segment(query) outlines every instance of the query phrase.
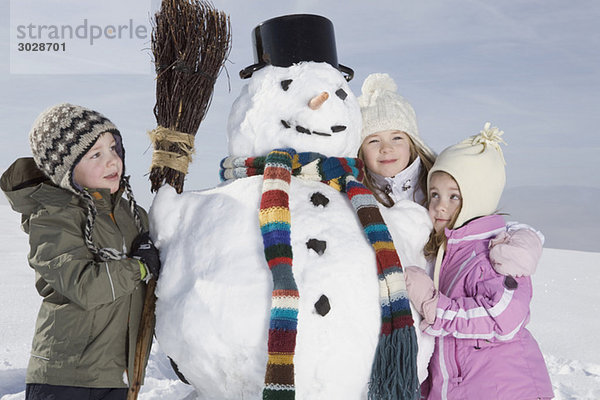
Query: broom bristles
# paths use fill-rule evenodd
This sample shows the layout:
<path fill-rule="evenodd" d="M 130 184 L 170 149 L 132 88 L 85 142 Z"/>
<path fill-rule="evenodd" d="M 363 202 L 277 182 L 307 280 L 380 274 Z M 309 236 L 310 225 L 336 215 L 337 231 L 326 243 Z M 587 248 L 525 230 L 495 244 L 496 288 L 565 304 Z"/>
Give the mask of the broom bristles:
<path fill-rule="evenodd" d="M 157 74 L 156 85 L 156 101 L 154 112 L 158 126 L 194 136 L 204 118 L 211 101 L 215 82 L 229 53 L 231 41 L 229 16 L 213 8 L 211 4 L 198 0 L 163 0 L 160 11 L 155 14 L 152 38 L 152 49 Z M 163 166 L 153 166 L 150 174 L 151 190 L 156 191 L 165 183 L 170 184 L 180 193 L 183 189 L 185 173 Z M 177 144 L 164 142 L 154 144 L 156 150 L 164 150 L 177 154 L 184 154 Z"/>

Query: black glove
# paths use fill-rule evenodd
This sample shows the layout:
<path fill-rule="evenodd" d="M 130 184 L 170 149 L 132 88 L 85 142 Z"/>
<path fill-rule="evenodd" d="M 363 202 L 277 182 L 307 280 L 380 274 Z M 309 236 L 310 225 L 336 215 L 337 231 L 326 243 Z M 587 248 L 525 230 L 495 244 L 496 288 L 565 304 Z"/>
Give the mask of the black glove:
<path fill-rule="evenodd" d="M 131 247 L 130 257 L 137 259 L 144 263 L 148 273 L 152 275 L 156 279 L 158 279 L 159 273 L 161 268 L 161 264 L 158 250 L 155 246 L 148 232 L 143 232 L 136 237 L 133 241 Z"/>

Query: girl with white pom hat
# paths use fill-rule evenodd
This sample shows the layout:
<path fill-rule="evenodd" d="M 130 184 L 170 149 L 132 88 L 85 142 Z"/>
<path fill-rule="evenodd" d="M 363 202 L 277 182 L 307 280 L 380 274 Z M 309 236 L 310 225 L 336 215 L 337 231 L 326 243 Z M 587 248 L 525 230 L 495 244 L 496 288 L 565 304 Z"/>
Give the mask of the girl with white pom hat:
<path fill-rule="evenodd" d="M 389 207 L 400 200 L 408 199 L 424 205 L 426 198 L 425 194 L 427 174 L 435 159 L 435 154 L 422 140 L 419 135 L 414 109 L 397 91 L 397 87 L 394 81 L 388 74 L 375 73 L 368 76 L 362 86 L 362 94 L 359 98 L 363 122 L 361 134 L 362 142 L 358 155 L 365 164 L 365 183 L 373 192 L 381 203 Z"/>

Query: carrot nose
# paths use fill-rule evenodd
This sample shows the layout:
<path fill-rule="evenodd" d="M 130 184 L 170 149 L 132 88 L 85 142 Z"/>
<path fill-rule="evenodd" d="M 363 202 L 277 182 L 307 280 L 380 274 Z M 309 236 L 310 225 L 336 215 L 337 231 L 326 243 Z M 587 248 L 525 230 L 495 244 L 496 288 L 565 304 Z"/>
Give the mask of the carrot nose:
<path fill-rule="evenodd" d="M 329 94 L 325 91 L 314 97 L 309 101 L 308 105 L 310 109 L 315 110 L 319 109 L 325 101 L 329 98 Z"/>

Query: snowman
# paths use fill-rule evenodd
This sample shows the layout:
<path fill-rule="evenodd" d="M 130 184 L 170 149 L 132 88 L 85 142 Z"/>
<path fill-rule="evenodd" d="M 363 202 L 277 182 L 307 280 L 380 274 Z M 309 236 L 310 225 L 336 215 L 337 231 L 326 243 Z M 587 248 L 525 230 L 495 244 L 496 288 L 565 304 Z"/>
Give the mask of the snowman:
<path fill-rule="evenodd" d="M 157 288 L 156 336 L 162 350 L 173 359 L 200 399 L 261 399 L 265 385 L 267 364 L 271 362 L 268 345 L 272 315 L 274 276 L 267 263 L 259 213 L 263 191 L 263 176 L 257 175 L 236 179 L 209 190 L 177 193 L 167 185 L 160 189 L 152 205 L 150 215 L 153 234 L 160 249 L 163 267 Z M 292 176 L 289 183 L 290 244 L 293 254 L 293 279 L 297 287 L 297 321 L 293 362 L 293 381 L 296 399 L 363 399 L 367 397 L 369 379 L 380 332 L 381 312 L 375 253 L 347 196 L 328 184 Z M 359 148 L 361 123 L 359 104 L 346 81 L 352 78 L 352 70 L 338 63 L 332 24 L 328 19 L 313 15 L 290 15 L 267 20 L 254 29 L 255 63 L 239 74 L 248 80 L 232 107 L 228 123 L 229 157 L 265 156 L 274 149 L 292 148 L 299 152 L 315 152 L 332 157 L 355 157 Z M 431 227 L 426 210 L 407 200 L 380 212 L 386 222 L 403 265 L 426 265 L 421 251 Z M 417 327 L 419 342 L 419 379 L 424 379 L 433 341 L 423 339 Z M 411 312 L 418 328 L 418 313 Z"/>

